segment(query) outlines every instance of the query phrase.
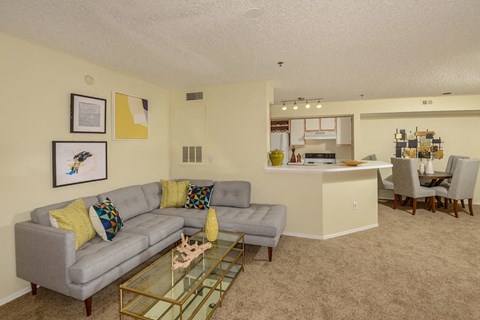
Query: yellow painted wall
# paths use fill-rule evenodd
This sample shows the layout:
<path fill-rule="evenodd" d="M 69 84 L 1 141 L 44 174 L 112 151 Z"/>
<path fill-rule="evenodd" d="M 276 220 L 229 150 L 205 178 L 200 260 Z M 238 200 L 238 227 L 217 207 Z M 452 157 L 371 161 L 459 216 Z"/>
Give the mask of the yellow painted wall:
<path fill-rule="evenodd" d="M 112 71 L 70 56 L 8 36 L 0 33 L 0 68 L 2 76 L 0 80 L 1 115 L 0 136 L 0 192 L 2 205 L 0 211 L 0 300 L 11 295 L 28 285 L 17 277 L 15 272 L 14 223 L 29 219 L 29 213 L 33 208 L 78 197 L 91 195 L 128 185 L 145 183 L 169 177 L 169 92 L 151 84 L 117 72 Z M 108 180 L 63 187 L 52 189 L 51 140 L 108 141 Z M 111 91 L 118 91 L 149 99 L 149 139 L 133 141 L 112 141 L 111 136 Z M 69 134 L 70 93 L 75 93 L 107 99 L 107 134 Z M 88 73 L 95 78 L 95 85 L 85 84 L 84 77 Z"/>
<path fill-rule="evenodd" d="M 472 158 L 480 158 L 480 150 L 477 146 L 480 133 L 480 95 L 470 95 L 466 96 L 445 96 L 425 98 L 384 99 L 380 100 L 361 100 L 355 101 L 323 103 L 322 109 L 311 108 L 294 110 L 290 107 L 285 111 L 281 110 L 282 105 L 271 105 L 271 117 L 275 119 L 282 118 L 290 118 L 337 115 L 354 115 L 354 154 L 356 159 L 360 159 L 369 154 L 376 153 L 379 160 L 389 162 L 395 151 L 393 136 L 397 128 L 415 131 L 417 126 L 420 130 L 432 130 L 446 142 L 443 144 L 445 157 L 440 160 L 433 160 L 435 170 L 444 171 L 449 155 L 466 155 Z M 477 181 L 474 203 L 480 204 L 480 176 Z M 391 174 L 391 169 L 386 169 L 381 171 L 384 178 Z M 432 100 L 433 104 L 423 105 L 422 100 Z"/>

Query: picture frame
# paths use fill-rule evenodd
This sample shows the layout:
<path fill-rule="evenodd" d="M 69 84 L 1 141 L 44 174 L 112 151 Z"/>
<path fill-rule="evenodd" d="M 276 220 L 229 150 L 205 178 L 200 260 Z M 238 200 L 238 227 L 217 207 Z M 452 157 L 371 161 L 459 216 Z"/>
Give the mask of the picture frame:
<path fill-rule="evenodd" d="M 148 119 L 148 100 L 143 98 L 115 91 L 112 94 L 112 140 L 148 139 Z"/>
<path fill-rule="evenodd" d="M 106 134 L 106 99 L 76 94 L 72 93 L 70 100 L 70 133 L 89 133 Z"/>
<path fill-rule="evenodd" d="M 107 141 L 52 141 L 52 156 L 53 188 L 107 179 Z"/>

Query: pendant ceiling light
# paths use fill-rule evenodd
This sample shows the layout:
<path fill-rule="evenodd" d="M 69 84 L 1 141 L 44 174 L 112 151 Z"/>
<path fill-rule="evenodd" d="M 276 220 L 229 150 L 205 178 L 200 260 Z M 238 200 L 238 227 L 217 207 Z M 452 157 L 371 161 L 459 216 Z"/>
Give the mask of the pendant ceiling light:
<path fill-rule="evenodd" d="M 316 108 L 320 109 L 321 107 L 322 109 L 322 105 L 320 99 L 321 101 L 321 97 L 319 100 L 318 98 L 318 102 Z"/>
<path fill-rule="evenodd" d="M 297 110 L 298 108 L 297 104 L 295 101 L 293 108 L 293 110 Z"/>
<path fill-rule="evenodd" d="M 307 100 L 305 107 L 307 109 L 309 109 L 311 106 L 309 102 Z"/>

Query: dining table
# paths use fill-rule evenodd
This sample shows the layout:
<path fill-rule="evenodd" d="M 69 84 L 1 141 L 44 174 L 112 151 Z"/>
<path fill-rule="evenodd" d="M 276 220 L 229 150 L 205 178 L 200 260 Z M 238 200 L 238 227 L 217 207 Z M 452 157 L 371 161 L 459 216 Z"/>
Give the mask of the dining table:
<path fill-rule="evenodd" d="M 452 178 L 453 174 L 448 172 L 438 171 L 434 171 L 434 173 L 420 173 L 420 171 L 418 171 L 419 180 L 421 185 L 427 187 L 432 187 L 440 185 L 445 179 L 447 179 Z M 406 198 L 403 202 L 404 207 L 407 204 L 410 199 L 411 198 L 407 197 Z"/>
<path fill-rule="evenodd" d="M 449 172 L 438 171 L 434 171 L 434 173 L 422 173 L 418 172 L 419 179 L 421 184 L 428 187 L 438 186 L 439 185 L 446 179 L 452 178 L 453 174 Z"/>

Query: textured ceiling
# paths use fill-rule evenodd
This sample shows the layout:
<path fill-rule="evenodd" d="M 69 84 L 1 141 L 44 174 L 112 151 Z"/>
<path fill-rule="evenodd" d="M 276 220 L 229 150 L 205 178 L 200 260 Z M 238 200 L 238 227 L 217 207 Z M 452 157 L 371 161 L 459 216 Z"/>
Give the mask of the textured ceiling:
<path fill-rule="evenodd" d="M 480 0 L 307 0 L 303 1 L 281 0 L 177 0 L 173 1 L 159 0 L 2 0 L 0 8 L 0 31 L 17 36 L 138 77 L 168 88 L 183 88 L 243 81 L 262 80 L 271 81 L 275 89 L 275 102 L 303 97 L 324 97 L 324 101 L 355 100 L 362 94 L 368 99 L 437 96 L 444 92 L 456 94 L 480 94 Z M 283 68 L 277 65 L 278 60 L 284 62 Z"/>

